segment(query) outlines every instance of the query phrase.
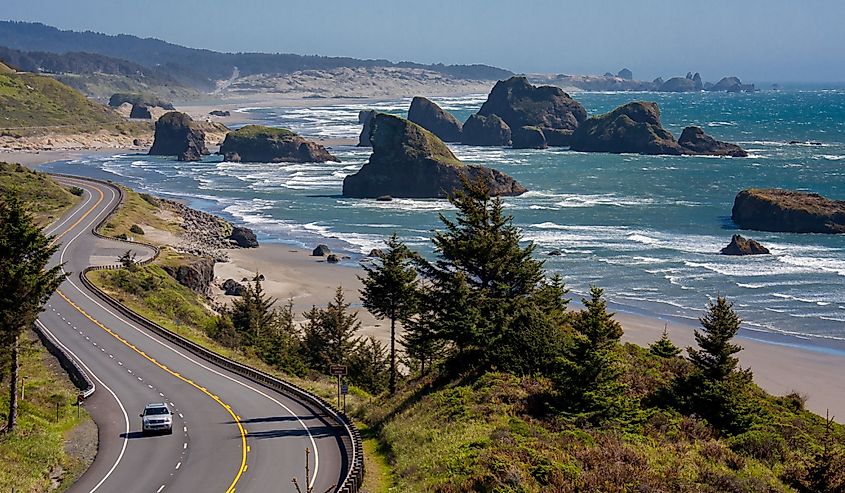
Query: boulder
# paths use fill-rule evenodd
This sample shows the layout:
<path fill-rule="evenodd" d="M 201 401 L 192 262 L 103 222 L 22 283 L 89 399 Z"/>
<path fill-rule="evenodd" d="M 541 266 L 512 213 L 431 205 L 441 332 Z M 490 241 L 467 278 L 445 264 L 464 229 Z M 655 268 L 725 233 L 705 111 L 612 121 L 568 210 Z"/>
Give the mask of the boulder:
<path fill-rule="evenodd" d="M 205 144 L 205 134 L 203 130 L 196 128 L 191 118 L 185 113 L 173 111 L 165 114 L 156 122 L 154 140 L 148 155 L 160 155 L 179 156 L 180 160 L 199 160 L 201 156 L 209 154 Z"/>
<path fill-rule="evenodd" d="M 519 195 L 527 190 L 507 174 L 481 166 L 464 165 L 438 137 L 414 123 L 393 115 L 377 114 L 373 120 L 370 140 L 373 145 L 373 152 L 360 171 L 344 178 L 343 193 L 344 197 L 373 198 L 385 195 L 395 197 L 428 198 L 446 197 L 463 187 L 462 178 L 484 181 L 491 195 Z"/>
<path fill-rule="evenodd" d="M 515 149 L 546 149 L 548 146 L 543 130 L 538 127 L 530 126 L 522 126 L 513 131 L 512 138 L 512 147 Z"/>
<path fill-rule="evenodd" d="M 324 244 L 319 244 L 312 252 L 312 256 L 326 256 L 332 254 L 331 250 L 328 246 Z"/>
<path fill-rule="evenodd" d="M 497 82 L 478 114 L 484 116 L 498 115 L 512 129 L 524 126 L 536 126 L 543 129 L 548 128 L 568 130 L 575 130 L 588 116 L 585 108 L 557 86 L 535 86 L 529 83 L 527 78 L 520 76 Z"/>
<path fill-rule="evenodd" d="M 698 90 L 695 83 L 692 78 L 678 77 L 674 77 L 663 83 L 657 90 L 661 92 L 692 92 Z"/>
<path fill-rule="evenodd" d="M 466 145 L 489 146 L 506 146 L 511 145 L 511 129 L 501 118 L 496 115 L 484 116 L 475 114 L 470 116 L 463 126 L 462 135 L 462 143 Z"/>
<path fill-rule="evenodd" d="M 223 117 L 228 117 L 231 115 L 230 111 L 224 110 L 213 110 L 208 113 L 212 116 Z"/>
<path fill-rule="evenodd" d="M 618 72 L 617 76 L 620 78 L 627 80 L 633 80 L 633 75 L 632 71 L 627 68 L 624 68 Z"/>
<path fill-rule="evenodd" d="M 830 200 L 818 194 L 780 189 L 747 189 L 737 193 L 732 210 L 732 219 L 739 227 L 746 229 L 779 232 L 845 234 L 845 201 Z"/>
<path fill-rule="evenodd" d="M 728 246 L 720 250 L 720 254 L 738 256 L 751 255 L 770 254 L 769 250 L 758 242 L 752 239 L 747 239 L 740 235 L 733 235 L 731 241 Z"/>
<path fill-rule="evenodd" d="M 340 258 L 336 255 L 335 254 L 331 254 L 326 257 L 326 262 L 330 263 L 335 264 L 340 262 Z"/>
<path fill-rule="evenodd" d="M 153 117 L 149 107 L 143 104 L 134 104 L 131 109 L 129 117 L 135 119 L 152 119 Z"/>
<path fill-rule="evenodd" d="M 359 137 L 358 147 L 372 147 L 369 138 L 371 130 L 370 123 L 376 112 L 375 110 L 361 110 L 358 115 L 358 120 L 359 124 L 363 125 L 362 131 Z"/>
<path fill-rule="evenodd" d="M 224 291 L 224 294 L 230 296 L 243 296 L 246 292 L 246 286 L 238 282 L 233 279 L 227 279 L 221 286 Z"/>
<path fill-rule="evenodd" d="M 657 103 L 647 102 L 633 102 L 624 105 L 607 114 L 593 117 L 585 121 L 573 134 L 571 149 L 584 152 L 633 153 L 658 155 L 662 154 L 679 155 L 684 152 L 675 140 L 673 135 L 662 127 L 660 120 L 660 111 Z"/>
<path fill-rule="evenodd" d="M 715 140 L 698 127 L 691 126 L 684 129 L 678 141 L 679 145 L 684 148 L 685 153 L 692 154 L 724 156 L 741 157 L 747 157 L 748 153 L 738 145 Z"/>
<path fill-rule="evenodd" d="M 228 239 L 243 248 L 257 248 L 259 245 L 256 235 L 251 229 L 244 227 L 234 227 Z"/>
<path fill-rule="evenodd" d="M 408 114 L 408 120 L 413 122 L 428 130 L 445 142 L 461 142 L 462 124 L 451 114 L 442 109 L 441 107 L 424 97 L 413 97 Z"/>
<path fill-rule="evenodd" d="M 339 162 L 339 159 L 332 155 L 321 145 L 308 140 L 285 128 L 278 128 L 255 125 L 247 125 L 235 131 L 228 133 L 220 148 L 219 153 L 223 155 L 226 161 L 230 161 L 237 156 L 241 162 L 263 162 L 267 163 L 288 162 L 323 162 L 330 161 Z"/>
<path fill-rule="evenodd" d="M 206 294 L 214 278 L 214 259 L 203 257 L 195 257 L 191 259 L 175 265 L 167 264 L 162 265 L 162 269 L 166 272 L 178 282 L 197 293 Z"/>

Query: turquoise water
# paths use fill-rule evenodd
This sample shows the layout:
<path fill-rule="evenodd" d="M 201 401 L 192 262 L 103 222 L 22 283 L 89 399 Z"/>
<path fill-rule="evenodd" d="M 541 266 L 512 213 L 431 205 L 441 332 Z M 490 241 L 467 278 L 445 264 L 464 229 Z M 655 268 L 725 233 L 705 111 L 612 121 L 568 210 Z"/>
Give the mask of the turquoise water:
<path fill-rule="evenodd" d="M 773 256 L 734 258 L 717 254 L 737 230 L 729 218 L 735 193 L 746 187 L 779 187 L 812 191 L 845 200 L 845 90 L 789 91 L 751 94 L 669 94 L 587 93 L 574 95 L 592 114 L 604 112 L 633 99 L 656 100 L 661 106 L 664 125 L 678 135 L 687 124 L 697 124 L 717 138 L 740 143 L 752 154 L 746 159 L 585 154 L 561 150 L 517 150 L 451 146 L 460 159 L 501 169 L 521 181 L 531 191 L 520 197 L 505 199 L 508 209 L 551 271 L 559 271 L 575 293 L 585 293 L 591 283 L 605 288 L 616 306 L 666 317 L 697 318 L 709 298 L 719 293 L 733 299 L 747 329 L 761 331 L 759 335 L 794 334 L 830 341 L 845 340 L 845 236 L 742 232 L 772 249 Z M 254 228 L 262 238 L 311 247 L 320 241 L 358 255 L 380 246 L 384 237 L 395 231 L 414 248 L 429 254 L 431 230 L 438 227 L 437 212 L 453 213 L 444 200 L 395 200 L 391 203 L 340 198 L 343 177 L 358 170 L 370 152 L 347 145 L 332 149 L 344 162 L 323 164 L 224 164 L 217 156 L 198 164 L 140 155 L 99 156 L 46 166 L 50 170 L 109 178 L 152 193 L 186 200 L 195 207 L 217 213 Z M 251 108 L 242 110 L 267 123 L 288 126 L 306 135 L 350 138 L 358 135 L 357 114 L 364 104 L 291 109 Z M 463 119 L 476 110 L 485 98 L 481 96 L 435 100 Z M 381 110 L 403 114 L 409 105 L 409 99 L 374 105 Z M 787 145 L 791 140 L 819 142 L 823 145 Z M 563 252 L 562 256 L 546 256 L 552 249 Z"/>

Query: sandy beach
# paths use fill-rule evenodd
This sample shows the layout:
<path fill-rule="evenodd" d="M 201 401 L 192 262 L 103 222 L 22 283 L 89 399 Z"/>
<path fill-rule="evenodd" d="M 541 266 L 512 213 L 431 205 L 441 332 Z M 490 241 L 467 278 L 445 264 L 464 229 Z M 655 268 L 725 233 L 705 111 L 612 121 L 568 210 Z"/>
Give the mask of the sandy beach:
<path fill-rule="evenodd" d="M 352 260 L 346 260 L 350 265 L 334 265 L 326 263 L 322 257 L 311 257 L 310 252 L 280 244 L 265 244 L 256 249 L 229 251 L 230 262 L 216 264 L 215 271 L 218 283 L 230 278 L 238 280 L 260 273 L 267 278 L 263 285 L 268 294 L 282 302 L 292 298 L 297 316 L 314 305 L 323 306 L 334 296 L 336 286 L 343 286 L 345 297 L 358 312 L 362 322 L 361 335 L 372 335 L 385 342 L 389 339 L 388 324 L 377 320 L 361 307 L 358 295 L 361 283 L 357 276 L 363 275 L 363 269 L 355 268 Z M 814 350 L 757 341 L 742 337 L 737 340 L 744 349 L 740 354 L 741 366 L 753 368 L 755 382 L 772 394 L 779 395 L 797 392 L 807 397 L 807 408 L 822 415 L 828 410 L 836 417 L 845 417 L 845 380 L 837 377 L 845 368 L 845 357 Z M 615 317 L 622 323 L 625 332 L 623 340 L 645 346 L 659 338 L 666 322 L 658 318 L 627 313 L 617 312 Z M 673 342 L 680 347 L 695 346 L 694 325 L 675 322 L 668 322 L 668 331 Z M 230 301 L 218 288 L 214 295 L 221 301 Z"/>

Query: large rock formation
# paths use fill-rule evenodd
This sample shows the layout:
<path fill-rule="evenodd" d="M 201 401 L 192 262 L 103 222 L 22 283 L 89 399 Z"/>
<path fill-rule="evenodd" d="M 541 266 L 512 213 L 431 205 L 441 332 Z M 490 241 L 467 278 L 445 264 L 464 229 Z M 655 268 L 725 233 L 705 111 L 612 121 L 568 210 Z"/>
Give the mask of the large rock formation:
<path fill-rule="evenodd" d="M 593 152 L 681 155 L 683 151 L 670 132 L 663 128 L 660 121 L 660 111 L 657 103 L 645 102 L 633 102 L 624 105 L 607 114 L 593 117 L 585 121 L 573 134 L 571 148 L 576 151 Z"/>
<path fill-rule="evenodd" d="M 511 129 L 528 126 L 574 131 L 587 117 L 586 109 L 557 86 L 534 86 L 524 77 L 513 77 L 507 80 L 498 82 L 477 114 L 485 116 L 497 115 L 505 121 Z"/>
<path fill-rule="evenodd" d="M 573 134 L 571 149 L 584 152 L 633 153 L 656 155 L 707 155 L 744 157 L 748 154 L 738 146 L 716 140 L 705 134 L 699 127 L 689 127 L 684 130 L 680 141 L 676 141 L 673 135 L 661 125 L 659 108 L 655 102 L 633 102 L 624 105 L 607 114 L 593 117 L 584 122 Z"/>
<path fill-rule="evenodd" d="M 674 77 L 663 83 L 657 90 L 661 92 L 691 92 L 701 89 L 696 89 L 696 85 L 692 78 L 680 77 Z"/>
<path fill-rule="evenodd" d="M 234 227 L 228 239 L 234 244 L 242 248 L 257 248 L 259 245 L 256 235 L 251 229 L 244 227 Z"/>
<path fill-rule="evenodd" d="M 755 88 L 754 84 L 743 84 L 738 77 L 724 77 L 717 83 L 709 87 L 707 90 L 715 92 L 723 91 L 726 92 L 754 92 Z"/>
<path fill-rule="evenodd" d="M 142 104 L 136 104 L 131 107 L 129 118 L 136 119 L 152 119 L 153 117 L 150 107 Z"/>
<path fill-rule="evenodd" d="M 359 124 L 363 125 L 362 131 L 359 137 L 358 147 L 373 147 L 369 141 L 369 138 L 371 131 L 370 123 L 377 112 L 374 110 L 361 110 L 358 115 L 358 120 Z"/>
<path fill-rule="evenodd" d="M 506 146 L 511 145 L 512 134 L 511 129 L 498 115 L 492 115 L 487 117 L 475 114 L 470 116 L 463 126 L 462 135 L 462 143 L 466 145 L 489 146 Z"/>
<path fill-rule="evenodd" d="M 210 154 L 205 144 L 205 132 L 197 127 L 188 114 L 172 111 L 162 116 L 156 123 L 154 141 L 148 155 L 163 155 L 178 156 L 179 161 L 199 161 L 202 155 Z"/>
<path fill-rule="evenodd" d="M 702 128 L 691 126 L 684 129 L 677 143 L 684 149 L 685 153 L 722 156 L 747 157 L 748 153 L 739 146 L 735 144 L 718 141 L 704 133 Z"/>
<path fill-rule="evenodd" d="M 343 195 L 347 197 L 372 198 L 388 195 L 395 197 L 429 198 L 444 197 L 462 188 L 461 178 L 484 181 L 488 187 L 491 195 L 519 195 L 527 190 L 508 175 L 486 167 L 467 165 L 458 160 L 445 144 L 433 134 L 414 123 L 393 115 L 377 114 L 373 119 L 370 140 L 373 146 L 373 152 L 368 162 L 355 174 L 345 177 L 343 185 Z"/>
<path fill-rule="evenodd" d="M 737 194 L 732 211 L 732 219 L 740 228 L 767 231 L 780 232 L 845 234 L 845 201 L 830 200 L 818 194 L 779 189 L 746 189 Z"/>
<path fill-rule="evenodd" d="M 163 264 L 161 268 L 178 282 L 195 292 L 205 294 L 208 290 L 214 278 L 214 260 L 206 257 L 196 257 L 181 261 L 179 264 Z"/>
<path fill-rule="evenodd" d="M 544 149 L 548 147 L 547 141 L 543 130 L 538 127 L 528 126 L 524 126 L 514 130 L 512 134 L 512 147 L 515 149 Z"/>
<path fill-rule="evenodd" d="M 631 70 L 627 68 L 624 68 L 618 72 L 617 76 L 620 78 L 627 80 L 633 80 L 633 74 Z"/>
<path fill-rule="evenodd" d="M 263 162 L 267 163 L 286 162 L 321 162 L 332 161 L 339 162 L 339 159 L 332 155 L 321 145 L 306 139 L 287 129 L 253 125 L 248 125 L 228 134 L 220 148 L 219 153 L 223 155 L 225 160 L 236 162 Z"/>
<path fill-rule="evenodd" d="M 755 240 L 738 235 L 733 235 L 731 241 L 728 246 L 720 250 L 720 254 L 737 256 L 769 254 L 770 252 L 768 249 Z"/>
<path fill-rule="evenodd" d="M 413 98 L 408 114 L 408 120 L 417 124 L 428 130 L 445 142 L 461 142 L 462 124 L 453 115 L 445 111 L 439 106 L 426 98 L 417 96 Z"/>

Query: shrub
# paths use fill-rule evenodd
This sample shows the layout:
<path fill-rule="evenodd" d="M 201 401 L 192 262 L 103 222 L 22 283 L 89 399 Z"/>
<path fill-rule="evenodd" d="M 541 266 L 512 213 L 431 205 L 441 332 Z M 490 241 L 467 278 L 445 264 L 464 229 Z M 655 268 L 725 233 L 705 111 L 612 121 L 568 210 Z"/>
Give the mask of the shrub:
<path fill-rule="evenodd" d="M 144 231 L 139 225 L 135 224 L 134 224 L 130 227 L 129 231 L 134 234 L 143 235 L 144 235 Z"/>
<path fill-rule="evenodd" d="M 80 188 L 75 186 L 70 188 L 69 187 L 69 192 L 74 195 L 76 196 L 80 196 L 85 192 Z"/>
<path fill-rule="evenodd" d="M 784 456 L 787 447 L 783 437 L 773 432 L 761 430 L 752 430 L 733 437 L 728 440 L 728 445 L 730 449 L 740 454 L 768 462 L 780 460 Z"/>

